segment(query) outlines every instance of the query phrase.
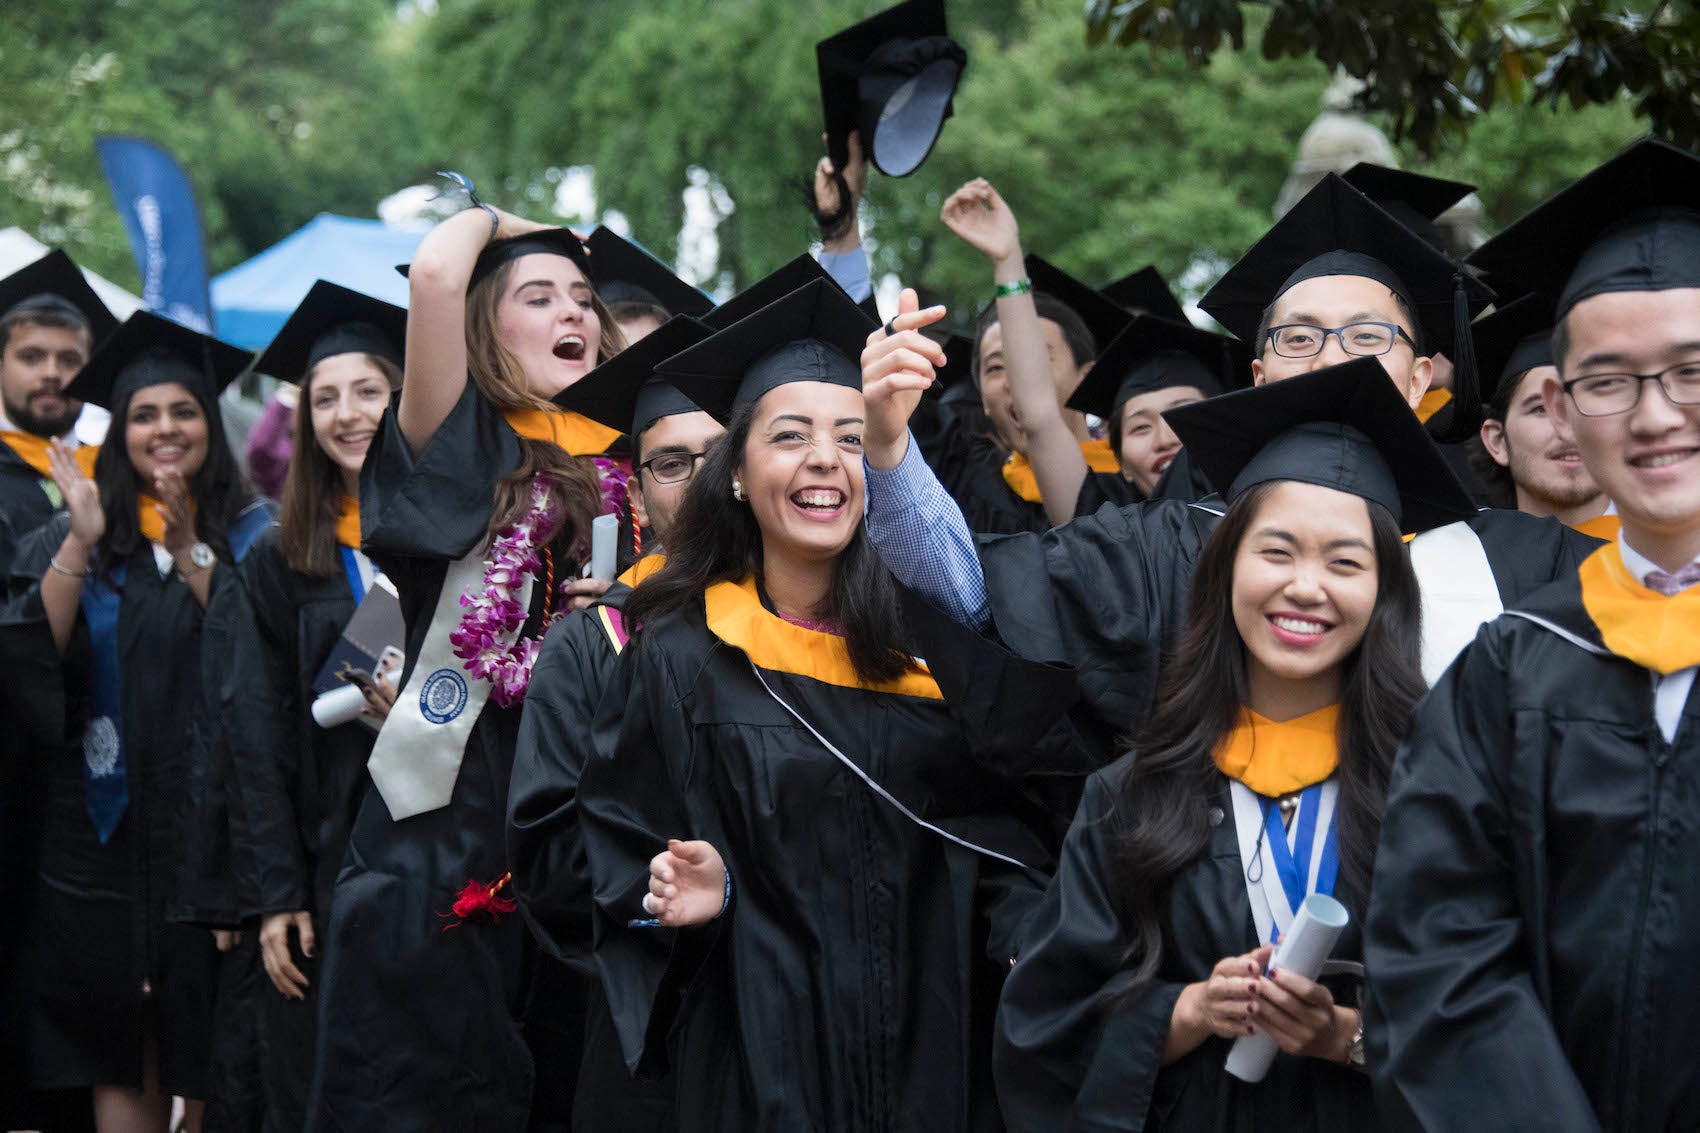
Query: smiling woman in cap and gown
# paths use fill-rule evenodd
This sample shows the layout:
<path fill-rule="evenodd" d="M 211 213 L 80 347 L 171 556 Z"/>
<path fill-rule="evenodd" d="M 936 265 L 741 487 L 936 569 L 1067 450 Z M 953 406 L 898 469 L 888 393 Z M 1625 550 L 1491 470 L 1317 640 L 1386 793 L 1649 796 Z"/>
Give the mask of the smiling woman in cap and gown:
<path fill-rule="evenodd" d="M 639 628 L 622 658 L 629 699 L 604 706 L 618 738 L 592 755 L 579 794 L 595 904 L 593 950 L 628 1064 L 638 1073 L 671 1069 L 681 1130 L 999 1129 L 985 1049 L 991 1001 L 1046 862 L 1008 785 L 976 764 L 937 688 L 905 642 L 896 589 L 860 533 L 860 374 L 854 359 L 873 324 L 833 286 L 818 281 L 670 359 L 658 373 L 729 425 L 689 488 L 663 568 L 628 597 L 624 617 Z"/>
<path fill-rule="evenodd" d="M 218 414 L 217 393 L 248 366 L 249 353 L 140 311 L 107 340 L 66 393 L 111 409 L 114 419 L 89 481 L 63 446 L 52 452 L 52 472 L 68 509 L 29 536 L 15 561 L 9 620 L 32 631 L 36 649 L 19 676 L 58 720 L 60 734 L 38 737 L 51 768 L 38 909 L 30 929 L 38 971 L 31 1031 L 31 1080 L 44 1087 L 94 1086 L 98 1124 L 165 1129 L 172 1095 L 206 1099 L 216 1086 L 209 1069 L 212 1009 L 219 965 L 211 933 L 168 922 L 168 913 L 202 901 L 183 817 L 185 792 L 205 805 L 221 786 L 190 780 L 209 737 L 202 712 L 203 623 L 236 583 L 232 566 L 270 520 L 244 486 Z"/>

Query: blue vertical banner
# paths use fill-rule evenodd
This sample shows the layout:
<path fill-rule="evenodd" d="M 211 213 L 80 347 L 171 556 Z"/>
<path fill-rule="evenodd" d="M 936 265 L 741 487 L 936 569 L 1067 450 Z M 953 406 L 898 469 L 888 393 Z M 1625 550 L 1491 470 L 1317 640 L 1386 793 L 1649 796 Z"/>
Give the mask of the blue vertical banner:
<path fill-rule="evenodd" d="M 96 139 L 96 149 L 140 272 L 144 304 L 151 311 L 203 333 L 212 333 L 207 264 L 198 209 L 192 188 L 182 168 L 166 149 L 148 139 L 119 135 L 103 135 Z"/>

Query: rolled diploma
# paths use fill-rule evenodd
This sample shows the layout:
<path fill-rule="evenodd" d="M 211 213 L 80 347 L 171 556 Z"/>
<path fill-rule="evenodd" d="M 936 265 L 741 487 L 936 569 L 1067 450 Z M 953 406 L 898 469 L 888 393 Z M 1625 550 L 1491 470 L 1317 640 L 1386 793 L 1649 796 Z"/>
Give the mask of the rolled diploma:
<path fill-rule="evenodd" d="M 1283 935 L 1271 959 L 1270 968 L 1288 970 L 1312 980 L 1317 977 L 1350 917 L 1345 907 L 1329 895 L 1314 893 L 1305 898 L 1288 932 Z M 1241 1037 L 1235 1040 L 1225 1064 L 1228 1073 L 1248 1083 L 1260 1082 L 1265 1076 L 1278 1050 L 1275 1041 L 1260 1029 L 1256 1034 Z"/>
<path fill-rule="evenodd" d="M 330 729 L 356 720 L 367 704 L 360 688 L 352 684 L 346 684 L 330 690 L 316 697 L 311 706 L 311 712 L 315 721 L 321 728 Z"/>
<path fill-rule="evenodd" d="M 616 553 L 619 519 L 614 514 L 598 515 L 592 522 L 592 550 L 588 577 L 611 582 L 616 578 Z"/>

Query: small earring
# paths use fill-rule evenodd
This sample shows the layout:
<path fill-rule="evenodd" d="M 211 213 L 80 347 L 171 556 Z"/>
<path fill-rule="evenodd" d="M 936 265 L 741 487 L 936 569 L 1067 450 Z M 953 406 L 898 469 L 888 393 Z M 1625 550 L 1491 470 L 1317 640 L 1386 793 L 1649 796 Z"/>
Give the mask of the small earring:
<path fill-rule="evenodd" d="M 740 479 L 734 479 L 732 483 L 732 494 L 734 499 L 743 503 L 746 499 Z"/>

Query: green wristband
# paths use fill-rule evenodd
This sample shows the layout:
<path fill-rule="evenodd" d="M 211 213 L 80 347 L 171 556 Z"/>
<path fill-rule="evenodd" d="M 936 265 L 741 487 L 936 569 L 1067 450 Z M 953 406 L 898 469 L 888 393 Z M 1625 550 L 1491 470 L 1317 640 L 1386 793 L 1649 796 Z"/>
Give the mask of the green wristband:
<path fill-rule="evenodd" d="M 1031 293 L 1034 288 L 1029 277 L 1023 277 L 1017 280 L 996 284 L 994 292 L 996 298 L 1008 298 Z"/>

